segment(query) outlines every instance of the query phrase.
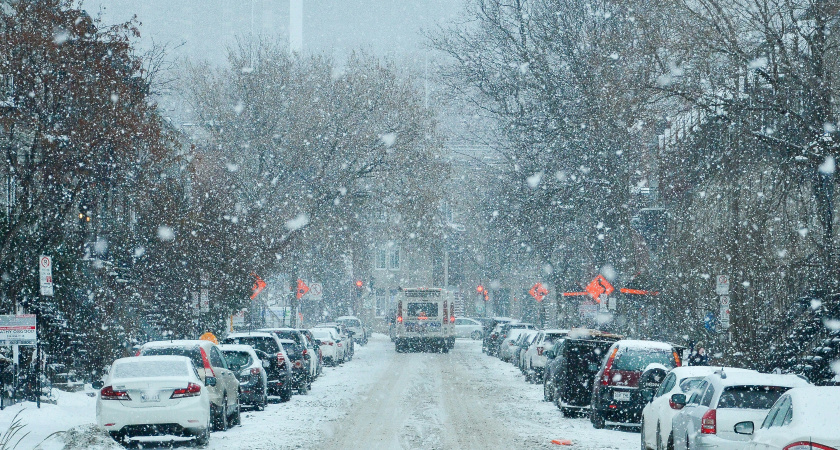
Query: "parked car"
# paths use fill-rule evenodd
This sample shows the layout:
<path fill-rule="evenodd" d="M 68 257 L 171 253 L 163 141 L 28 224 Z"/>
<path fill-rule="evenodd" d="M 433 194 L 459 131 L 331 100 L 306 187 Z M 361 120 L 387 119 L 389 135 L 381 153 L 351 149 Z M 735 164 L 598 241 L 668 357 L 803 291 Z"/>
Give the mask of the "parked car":
<path fill-rule="evenodd" d="M 316 341 L 314 337 L 309 329 L 298 329 L 306 338 L 313 349 L 313 357 L 312 359 L 316 366 L 314 373 L 314 378 L 319 377 L 322 372 L 323 364 L 323 357 L 322 352 L 320 348 L 320 343 Z"/>
<path fill-rule="evenodd" d="M 163 435 L 192 436 L 198 445 L 206 445 L 209 440 L 211 425 L 211 413 L 209 387 L 216 383 L 216 378 L 210 376 L 202 380 L 191 358 L 183 356 L 147 356 L 116 359 L 111 366 L 104 380 L 93 383 L 93 387 L 99 390 L 96 402 L 96 422 L 118 442 L 135 437 Z"/>
<path fill-rule="evenodd" d="M 676 404 L 671 401 L 671 396 L 676 393 L 681 393 L 690 396 L 702 383 L 705 377 L 722 368 L 707 366 L 685 366 L 674 368 L 667 374 L 659 388 L 653 393 L 649 403 L 643 408 L 641 426 L 641 441 L 643 449 L 656 449 L 673 448 L 672 421 L 679 411 Z M 733 373 L 739 371 L 749 371 L 745 369 L 723 368 L 728 373 Z"/>
<path fill-rule="evenodd" d="M 564 415 L 569 416 L 574 415 L 590 407 L 592 395 L 593 380 L 598 372 L 600 365 L 611 346 L 622 337 L 594 330 L 573 329 L 566 338 L 544 353 L 549 361 L 546 366 L 543 379 L 544 387 L 544 399 L 555 403 Z"/>
<path fill-rule="evenodd" d="M 495 349 L 495 343 L 498 336 L 498 332 L 501 325 L 512 322 L 513 319 L 506 317 L 495 317 L 491 319 L 482 319 L 482 321 L 484 326 L 482 348 L 482 352 L 486 353 L 489 355 L 495 355 L 491 352 Z"/>
<path fill-rule="evenodd" d="M 556 342 L 563 339 L 569 334 L 569 330 L 552 329 L 539 331 L 536 337 L 534 338 L 525 352 L 524 361 L 526 377 L 529 381 L 536 383 L 542 383 L 544 371 L 547 362 L 547 358 L 544 354 L 545 350 L 553 348 Z"/>
<path fill-rule="evenodd" d="M 157 341 L 146 343 L 140 347 L 137 356 L 162 356 L 166 355 L 185 356 L 191 359 L 197 370 L 203 385 L 207 387 L 215 430 L 224 431 L 231 425 L 236 425 L 240 424 L 239 382 L 233 373 L 228 367 L 224 357 L 216 344 L 206 340 L 173 340 L 171 341 Z M 216 379 L 211 383 L 206 382 L 208 377 Z"/>
<path fill-rule="evenodd" d="M 456 338 L 470 338 L 474 340 L 478 340 L 482 338 L 483 334 L 483 326 L 479 321 L 468 318 L 455 318 L 455 330 Z"/>
<path fill-rule="evenodd" d="M 283 344 L 289 357 L 292 368 L 293 378 L 293 383 L 299 394 L 306 394 L 311 388 L 311 384 L 314 378 L 313 349 L 301 332 L 293 328 L 266 328 L 258 330 L 264 332 L 271 332 L 278 336 Z"/>
<path fill-rule="evenodd" d="M 248 345 L 267 356 L 263 358 L 259 352 L 258 354 L 265 363 L 268 391 L 268 395 L 279 396 L 281 401 L 286 402 L 291 399 L 294 386 L 293 373 L 291 367 L 291 359 L 278 336 L 272 333 L 258 332 L 243 332 L 230 334 L 220 341 L 226 344 Z"/>
<path fill-rule="evenodd" d="M 359 342 L 362 345 L 366 345 L 368 341 L 368 336 L 366 330 L 363 326 L 361 320 L 355 316 L 339 316 L 334 321 L 343 324 L 352 335 L 355 341 Z"/>
<path fill-rule="evenodd" d="M 332 328 L 313 328 L 309 330 L 312 332 L 313 337 L 321 342 L 321 349 L 323 356 L 325 365 L 334 366 L 344 361 L 344 350 L 337 332 Z"/>
<path fill-rule="evenodd" d="M 832 450 L 840 448 L 840 433 L 837 428 L 840 423 L 840 386 L 823 386 L 819 387 L 799 387 L 789 390 L 778 399 L 761 423 L 750 421 L 743 421 L 735 424 L 735 432 L 752 438 L 745 448 L 749 450 Z"/>
<path fill-rule="evenodd" d="M 536 337 L 538 332 L 534 330 L 525 330 L 520 336 L 516 347 L 513 351 L 514 357 L 514 363 L 524 376 L 525 370 L 526 367 L 524 363 L 526 351 Z"/>
<path fill-rule="evenodd" d="M 259 357 L 256 350 L 251 345 L 223 344 L 219 346 L 227 362 L 229 367 L 235 374 L 240 383 L 239 400 L 241 404 L 253 406 L 256 410 L 264 410 L 268 400 L 268 379 L 267 375 L 268 355 L 263 352 L 263 358 Z"/>
<path fill-rule="evenodd" d="M 736 433 L 735 425 L 741 422 L 750 421 L 754 423 L 762 422 L 773 405 L 783 394 L 792 388 L 810 386 L 807 381 L 795 375 L 789 375 L 753 373 L 734 373 L 723 370 L 707 376 L 688 399 L 681 393 L 672 394 L 671 400 L 681 411 L 672 419 L 672 432 L 675 449 L 715 448 L 738 449 L 744 448 L 750 439 L 749 435 Z"/>
<path fill-rule="evenodd" d="M 498 354 L 499 359 L 507 362 L 511 361 L 513 353 L 513 349 L 516 347 L 516 343 L 521 334 L 529 330 L 523 329 L 514 329 L 509 332 L 507 336 L 501 343 L 499 347 Z"/>
<path fill-rule="evenodd" d="M 603 428 L 607 422 L 623 425 L 632 425 L 639 424 L 642 410 L 646 403 L 639 390 L 639 379 L 644 371 L 653 364 L 667 371 L 680 365 L 678 350 L 668 343 L 654 341 L 632 340 L 620 340 L 611 345 L 594 380 L 591 401 L 590 420 L 595 428 Z"/>
<path fill-rule="evenodd" d="M 532 323 L 512 322 L 510 323 L 506 323 L 499 326 L 495 329 L 491 335 L 492 339 L 490 343 L 489 354 L 498 356 L 499 349 L 501 344 L 508 336 L 512 330 L 519 329 L 535 330 L 536 327 Z"/>
<path fill-rule="evenodd" d="M 349 332 L 344 324 L 336 322 L 328 322 L 315 325 L 320 328 L 325 327 L 334 328 L 338 332 L 343 344 L 344 352 L 344 361 L 351 361 L 354 353 L 354 340 L 351 332 Z"/>

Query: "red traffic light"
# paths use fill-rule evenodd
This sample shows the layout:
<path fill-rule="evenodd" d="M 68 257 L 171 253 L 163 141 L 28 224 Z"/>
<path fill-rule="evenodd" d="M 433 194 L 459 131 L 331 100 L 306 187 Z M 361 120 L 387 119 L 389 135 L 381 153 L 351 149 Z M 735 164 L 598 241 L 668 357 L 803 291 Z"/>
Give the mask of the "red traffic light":
<path fill-rule="evenodd" d="M 478 285 L 477 288 L 477 292 L 480 293 L 484 292 L 484 287 L 482 285 Z"/>
<path fill-rule="evenodd" d="M 356 280 L 355 285 L 358 288 L 362 288 L 363 286 L 363 281 L 361 280 Z"/>

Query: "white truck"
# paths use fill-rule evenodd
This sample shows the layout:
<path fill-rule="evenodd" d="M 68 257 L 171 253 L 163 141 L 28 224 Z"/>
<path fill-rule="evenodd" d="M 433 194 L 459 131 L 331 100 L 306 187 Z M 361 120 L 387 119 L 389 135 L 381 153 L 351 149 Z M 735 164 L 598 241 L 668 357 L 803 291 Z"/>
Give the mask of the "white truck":
<path fill-rule="evenodd" d="M 394 331 L 394 339 L 396 352 L 404 352 L 410 350 L 436 350 L 447 352 L 454 346 L 455 338 L 454 296 L 451 292 L 438 288 L 401 288 L 398 292 L 396 298 L 396 317 Z"/>

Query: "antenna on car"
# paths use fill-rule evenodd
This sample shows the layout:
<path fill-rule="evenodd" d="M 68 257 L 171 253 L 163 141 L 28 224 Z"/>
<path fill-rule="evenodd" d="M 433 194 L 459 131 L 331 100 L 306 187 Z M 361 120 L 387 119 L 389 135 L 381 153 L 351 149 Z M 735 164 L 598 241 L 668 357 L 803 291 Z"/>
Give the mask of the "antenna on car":
<path fill-rule="evenodd" d="M 722 379 L 726 379 L 727 377 L 726 373 L 725 372 L 723 367 L 722 366 L 719 372 L 721 380 Z"/>

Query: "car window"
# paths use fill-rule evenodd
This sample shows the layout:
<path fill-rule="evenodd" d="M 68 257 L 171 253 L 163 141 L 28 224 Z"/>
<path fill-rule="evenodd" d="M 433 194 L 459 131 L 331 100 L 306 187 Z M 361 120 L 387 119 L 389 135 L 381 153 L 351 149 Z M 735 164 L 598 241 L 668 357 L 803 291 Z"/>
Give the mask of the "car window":
<path fill-rule="evenodd" d="M 779 427 L 784 425 L 786 420 L 789 422 L 788 415 L 792 413 L 791 408 L 791 402 L 790 397 L 785 397 L 778 402 L 779 406 L 775 415 L 772 422 L 769 426 L 772 427 Z"/>
<path fill-rule="evenodd" d="M 715 392 L 714 386 L 709 384 L 700 402 L 701 405 L 706 406 L 710 406 L 713 397 Z"/>
<path fill-rule="evenodd" d="M 687 404 L 699 404 L 700 398 L 709 382 L 703 381 L 697 388 L 697 389 L 692 392 Z"/>
<path fill-rule="evenodd" d="M 462 319 L 456 319 L 455 322 L 456 327 L 458 325 L 462 325 L 464 324 L 464 320 Z"/>
<path fill-rule="evenodd" d="M 643 371 L 649 364 L 658 363 L 670 368 L 676 367 L 676 363 L 672 352 L 666 351 L 654 351 L 642 349 L 626 349 L 618 354 L 613 364 L 613 370 L 626 371 Z"/>
<path fill-rule="evenodd" d="M 655 395 L 655 397 L 659 397 L 663 395 L 671 390 L 675 384 L 676 380 L 676 375 L 672 373 L 668 374 L 663 382 L 660 386 Z"/>
<path fill-rule="evenodd" d="M 565 338 L 566 337 L 560 334 L 546 334 L 545 336 L 544 334 L 543 342 L 548 343 L 554 343 Z"/>
<path fill-rule="evenodd" d="M 769 410 L 782 394 L 783 394 L 790 388 L 777 386 L 732 386 L 724 389 L 718 402 L 717 408 L 757 409 Z"/>
<path fill-rule="evenodd" d="M 222 353 L 226 360 L 230 369 L 238 372 L 252 364 L 253 360 L 250 354 L 245 351 L 223 350 Z"/>
<path fill-rule="evenodd" d="M 688 378 L 680 381 L 680 388 L 683 393 L 688 393 L 698 388 L 702 384 L 703 380 L 702 378 Z"/>
<path fill-rule="evenodd" d="M 777 414 L 782 407 L 785 399 L 781 399 L 775 403 L 773 407 L 769 410 L 764 420 L 761 425 L 761 428 L 769 428 L 774 421 Z"/>
<path fill-rule="evenodd" d="M 273 354 L 277 352 L 277 344 L 273 339 L 267 336 L 243 336 L 239 337 L 231 337 L 224 340 L 225 343 L 231 343 L 249 345 L 256 349 L 257 349 L 269 354 Z"/>
<path fill-rule="evenodd" d="M 149 348 L 145 348 L 141 350 L 141 355 L 144 356 L 172 355 L 189 357 L 193 362 L 196 367 L 205 367 L 198 347 L 151 347 Z"/>
<path fill-rule="evenodd" d="M 216 367 L 223 368 L 227 368 L 224 359 L 219 351 L 217 347 L 211 347 L 211 352 L 210 350 L 209 358 L 211 366 Z"/>

